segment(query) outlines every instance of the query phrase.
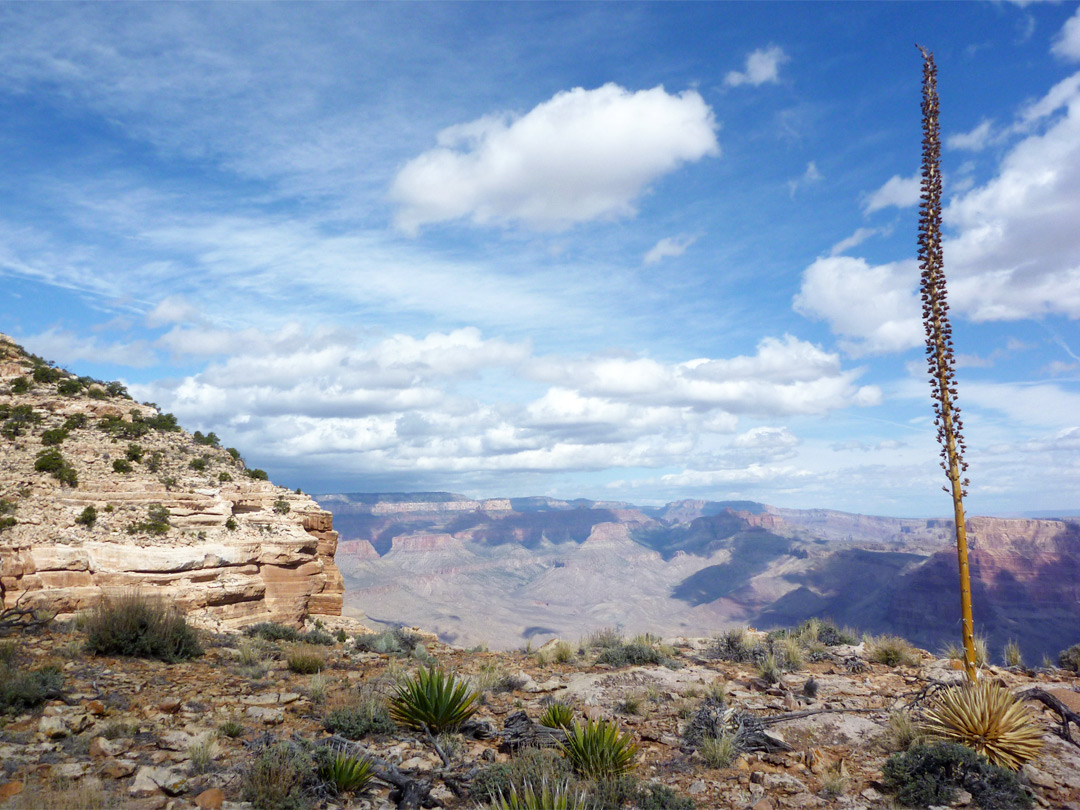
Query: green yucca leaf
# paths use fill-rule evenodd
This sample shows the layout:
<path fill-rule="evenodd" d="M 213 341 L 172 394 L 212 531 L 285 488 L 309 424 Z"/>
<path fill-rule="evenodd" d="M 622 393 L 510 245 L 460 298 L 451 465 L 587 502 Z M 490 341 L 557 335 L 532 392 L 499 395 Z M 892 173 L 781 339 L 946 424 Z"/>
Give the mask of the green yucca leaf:
<path fill-rule="evenodd" d="M 390 714 L 393 720 L 405 728 L 420 730 L 425 727 L 433 733 L 455 730 L 477 710 L 476 702 L 479 697 L 467 684 L 433 665 L 428 669 L 420 669 L 415 677 L 400 684 L 390 702 Z"/>
<path fill-rule="evenodd" d="M 561 728 L 569 726 L 573 720 L 574 712 L 573 708 L 569 705 L 564 703 L 556 702 L 549 705 L 541 715 L 538 722 L 545 727 L 554 728 Z"/>
<path fill-rule="evenodd" d="M 638 747 L 634 742 L 631 734 L 621 732 L 615 722 L 586 720 L 584 727 L 574 722 L 567 730 L 567 739 L 563 746 L 564 754 L 576 772 L 586 777 L 600 779 L 618 776 L 634 769 Z"/>
<path fill-rule="evenodd" d="M 340 792 L 360 793 L 366 789 L 374 777 L 374 763 L 364 757 L 352 756 L 344 752 L 340 752 L 322 768 L 321 774 L 324 780 L 330 783 Z"/>
<path fill-rule="evenodd" d="M 584 793 L 572 794 L 568 782 L 564 781 L 550 787 L 545 779 L 538 790 L 526 783 L 520 793 L 512 785 L 508 796 L 500 792 L 492 796 L 489 805 L 489 810 L 587 810 L 588 806 Z"/>

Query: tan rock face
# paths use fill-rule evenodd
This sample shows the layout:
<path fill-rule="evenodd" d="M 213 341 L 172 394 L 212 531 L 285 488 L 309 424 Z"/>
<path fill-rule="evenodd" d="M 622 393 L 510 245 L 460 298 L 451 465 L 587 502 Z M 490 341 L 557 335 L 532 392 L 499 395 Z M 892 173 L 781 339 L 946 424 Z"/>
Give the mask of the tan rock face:
<path fill-rule="evenodd" d="M 33 382 L 35 365 L 6 336 L 0 335 L 0 494 L 13 525 L 0 529 L 0 604 L 47 604 L 64 616 L 92 606 L 110 593 L 139 587 L 176 602 L 197 623 L 232 626 L 265 620 L 298 625 L 308 615 L 340 616 L 344 581 L 334 562 L 338 539 L 330 515 L 309 497 L 248 476 L 243 463 L 218 446 L 198 443 L 184 431 L 166 429 L 157 410 L 91 384 L 65 396 L 75 378 L 63 372 L 58 380 Z M 75 487 L 34 466 L 42 451 L 56 450 L 78 479 Z M 167 526 L 148 525 L 152 505 L 167 509 Z M 58 430 L 67 432 L 56 445 L 44 445 L 43 433 Z M 96 520 L 79 519 L 90 506 L 96 511 Z"/>

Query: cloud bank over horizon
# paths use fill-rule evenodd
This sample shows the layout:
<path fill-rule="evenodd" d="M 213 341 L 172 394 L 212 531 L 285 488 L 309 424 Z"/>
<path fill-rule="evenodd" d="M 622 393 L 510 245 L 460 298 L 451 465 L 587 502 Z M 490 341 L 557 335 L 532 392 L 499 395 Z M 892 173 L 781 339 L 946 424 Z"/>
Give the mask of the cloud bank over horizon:
<path fill-rule="evenodd" d="M 283 482 L 310 490 L 447 489 L 480 496 L 544 494 L 658 502 L 679 497 L 740 498 L 886 514 L 930 515 L 943 511 L 923 359 L 915 243 L 920 61 L 903 32 L 915 25 L 948 32 L 939 45 L 945 147 L 945 259 L 956 335 L 976 513 L 1073 508 L 1080 483 L 1080 229 L 1080 10 L 1064 6 L 861 6 L 840 25 L 803 7 L 783 5 L 669 7 L 507 7 L 39 6 L 0 5 L 0 146 L 6 162 L 0 181 L 0 331 L 74 371 L 124 380 L 135 395 L 176 413 L 188 429 L 213 430 Z M 1034 27 L 1018 42 L 1000 18 L 1023 16 Z"/>

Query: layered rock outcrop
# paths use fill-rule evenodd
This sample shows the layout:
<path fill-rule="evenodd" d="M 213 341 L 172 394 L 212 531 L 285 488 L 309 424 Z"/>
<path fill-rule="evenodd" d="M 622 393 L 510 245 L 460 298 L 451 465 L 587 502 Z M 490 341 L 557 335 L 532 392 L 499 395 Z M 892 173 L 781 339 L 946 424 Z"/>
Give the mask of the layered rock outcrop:
<path fill-rule="evenodd" d="M 109 388 L 86 378 L 78 379 L 28 356 L 8 338 L 0 334 L 0 488 L 6 527 L 0 530 L 0 598 L 4 605 L 43 603 L 65 615 L 90 607 L 111 592 L 140 588 L 172 600 L 198 622 L 229 627 L 263 620 L 297 624 L 309 615 L 340 616 L 344 581 L 334 561 L 338 538 L 330 514 L 305 495 L 272 485 L 259 471 L 248 471 L 237 454 L 218 447 L 216 437 L 189 436 L 153 406 L 136 404 L 116 386 Z"/>

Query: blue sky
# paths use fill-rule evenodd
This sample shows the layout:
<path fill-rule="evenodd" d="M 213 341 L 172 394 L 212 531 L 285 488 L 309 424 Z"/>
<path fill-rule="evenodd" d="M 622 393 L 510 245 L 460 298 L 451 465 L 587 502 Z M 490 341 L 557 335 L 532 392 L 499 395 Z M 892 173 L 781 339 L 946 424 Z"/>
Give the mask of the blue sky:
<path fill-rule="evenodd" d="M 0 331 L 78 373 L 126 381 L 136 397 L 175 412 L 188 429 L 212 430 L 279 482 L 314 492 L 443 489 L 479 496 L 544 494 L 653 503 L 682 497 L 751 498 L 785 506 L 922 516 L 947 513 L 922 356 L 915 251 L 921 62 L 915 42 L 934 51 L 939 68 L 946 186 L 946 253 L 972 480 L 969 510 L 982 515 L 1080 508 L 1080 11 L 1075 3 L 401 4 L 0 4 Z"/>

